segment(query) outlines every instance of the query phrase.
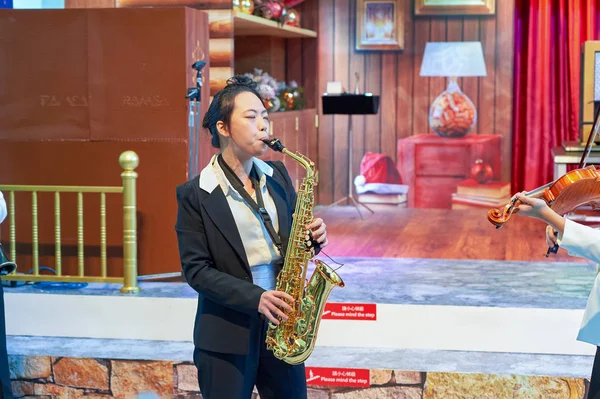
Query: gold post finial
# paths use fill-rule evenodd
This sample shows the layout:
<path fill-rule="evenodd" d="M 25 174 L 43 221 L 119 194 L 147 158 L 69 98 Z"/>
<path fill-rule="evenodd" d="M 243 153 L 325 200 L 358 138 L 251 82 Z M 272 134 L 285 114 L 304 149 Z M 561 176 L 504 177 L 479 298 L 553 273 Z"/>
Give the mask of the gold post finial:
<path fill-rule="evenodd" d="M 122 168 L 126 171 L 132 171 L 136 169 L 139 165 L 139 158 L 138 156 L 135 152 L 131 151 L 125 151 L 120 155 L 119 159 L 119 163 Z"/>

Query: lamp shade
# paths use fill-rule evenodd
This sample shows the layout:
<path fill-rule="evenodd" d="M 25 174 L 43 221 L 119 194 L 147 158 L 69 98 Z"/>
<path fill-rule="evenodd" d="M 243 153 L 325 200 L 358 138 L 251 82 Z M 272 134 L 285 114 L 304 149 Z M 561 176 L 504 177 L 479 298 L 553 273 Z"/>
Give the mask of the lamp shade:
<path fill-rule="evenodd" d="M 462 77 L 473 76 L 485 76 L 487 75 L 481 42 L 427 42 L 425 48 L 420 72 L 420 76 Z"/>

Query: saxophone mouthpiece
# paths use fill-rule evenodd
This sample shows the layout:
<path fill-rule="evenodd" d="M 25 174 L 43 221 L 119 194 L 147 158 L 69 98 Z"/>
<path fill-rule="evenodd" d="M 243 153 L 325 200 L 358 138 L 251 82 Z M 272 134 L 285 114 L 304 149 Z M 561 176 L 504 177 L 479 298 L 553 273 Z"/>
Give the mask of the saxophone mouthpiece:
<path fill-rule="evenodd" d="M 264 142 L 264 143 L 268 145 L 271 149 L 275 151 L 282 152 L 285 148 L 278 138 L 274 138 L 270 139 L 266 138 L 260 140 Z"/>

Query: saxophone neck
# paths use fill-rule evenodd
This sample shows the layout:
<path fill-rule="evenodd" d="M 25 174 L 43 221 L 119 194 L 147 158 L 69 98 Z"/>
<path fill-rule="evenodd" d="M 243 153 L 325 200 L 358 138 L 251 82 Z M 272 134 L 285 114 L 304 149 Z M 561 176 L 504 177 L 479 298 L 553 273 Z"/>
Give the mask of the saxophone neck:
<path fill-rule="evenodd" d="M 290 157 L 300 164 L 306 170 L 306 174 L 305 178 L 317 180 L 315 164 L 307 157 L 299 153 L 294 153 L 290 151 L 281 143 L 279 139 L 275 138 L 269 139 L 265 138 L 261 139 L 268 147 L 275 151 L 280 152 Z"/>
<path fill-rule="evenodd" d="M 304 156 L 300 154 L 292 152 L 284 148 L 281 152 L 290 157 L 303 166 L 306 171 L 306 177 L 313 177 L 315 173 L 315 166 L 313 162 Z"/>

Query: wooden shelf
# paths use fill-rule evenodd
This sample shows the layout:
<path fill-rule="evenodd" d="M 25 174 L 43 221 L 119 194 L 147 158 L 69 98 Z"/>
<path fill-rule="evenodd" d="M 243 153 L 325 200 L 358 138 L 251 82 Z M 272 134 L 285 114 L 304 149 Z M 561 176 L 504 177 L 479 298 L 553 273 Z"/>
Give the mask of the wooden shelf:
<path fill-rule="evenodd" d="M 234 20 L 234 36 L 270 36 L 286 38 L 317 38 L 317 33 L 311 30 L 284 25 L 285 26 L 280 26 L 277 22 L 268 20 L 264 18 L 248 14 L 233 10 Z"/>

